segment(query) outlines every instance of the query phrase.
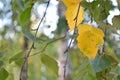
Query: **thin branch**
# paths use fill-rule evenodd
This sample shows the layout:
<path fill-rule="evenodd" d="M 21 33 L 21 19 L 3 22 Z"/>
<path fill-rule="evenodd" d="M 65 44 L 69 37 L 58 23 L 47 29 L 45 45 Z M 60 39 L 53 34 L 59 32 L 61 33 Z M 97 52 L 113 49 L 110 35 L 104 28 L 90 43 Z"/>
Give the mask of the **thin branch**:
<path fill-rule="evenodd" d="M 73 35 L 72 36 L 71 40 L 67 48 L 64 53 L 66 53 L 67 53 L 66 62 L 65 60 L 64 71 L 64 80 L 66 80 L 66 74 L 65 76 L 66 72 L 66 68 L 68 60 L 68 53 L 67 52 L 69 52 L 69 50 L 73 40 L 74 40 L 74 37 L 76 33 L 77 24 L 79 12 L 80 12 L 80 7 L 81 3 L 79 3 L 79 4 L 76 16 L 74 19 L 75 21 L 75 25 L 73 26 L 75 26 Z"/>
<path fill-rule="evenodd" d="M 26 54 L 24 58 L 25 60 L 24 59 L 24 64 L 22 66 L 20 74 L 20 80 L 27 80 L 28 70 L 27 72 L 28 66 L 28 58 L 32 50 L 33 48 L 34 50 L 34 46 L 35 42 L 32 42 L 32 44 L 29 50 Z M 49 0 L 46 7 L 43 17 L 42 17 L 36 30 L 34 38 L 38 37 L 37 36 L 38 31 L 41 24 L 45 17 L 46 13 L 47 10 L 50 3 L 50 0 Z"/>
<path fill-rule="evenodd" d="M 106 9 L 105 5 L 106 6 L 104 2 L 104 0 L 101 0 L 102 5 L 104 9 L 103 11 L 105 14 L 106 16 L 107 14 Z M 104 35 L 105 33 L 104 40 L 105 42 L 106 40 L 107 32 L 107 28 L 105 26 Z M 103 44 L 102 55 L 104 55 L 105 51 L 105 43 Z M 107 19 L 105 23 L 108 24 Z"/>
<path fill-rule="evenodd" d="M 66 70 L 68 59 L 68 52 L 66 58 L 66 59 L 64 67 L 64 74 L 63 77 L 64 75 L 64 80 L 66 80 Z"/>
<path fill-rule="evenodd" d="M 48 45 L 52 44 L 52 43 L 65 38 L 66 36 L 65 34 L 65 36 L 58 38 L 47 43 L 42 50 L 37 52 L 37 53 L 30 55 L 29 56 L 29 57 L 34 56 L 40 53 L 45 51 L 48 46 Z"/>
<path fill-rule="evenodd" d="M 76 34 L 76 30 L 78 18 L 78 15 L 80 11 L 80 7 L 81 3 L 79 3 L 79 4 L 76 16 L 74 19 L 75 21 L 75 25 L 73 26 L 75 26 L 74 30 L 73 35 L 67 48 L 64 53 L 68 52 L 72 43 L 72 42 L 74 39 L 74 35 Z"/>

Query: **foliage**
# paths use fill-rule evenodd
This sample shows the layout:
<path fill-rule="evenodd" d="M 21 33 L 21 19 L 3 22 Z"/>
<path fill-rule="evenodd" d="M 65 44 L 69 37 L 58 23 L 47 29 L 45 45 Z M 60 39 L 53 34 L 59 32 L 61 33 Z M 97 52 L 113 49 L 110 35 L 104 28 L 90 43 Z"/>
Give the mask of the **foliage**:
<path fill-rule="evenodd" d="M 90 59 L 93 60 L 95 57 L 98 51 L 98 46 L 101 44 L 103 44 L 104 40 L 103 41 L 104 33 L 102 32 L 103 31 L 90 25 L 84 24 L 80 24 L 78 28 L 79 36 L 77 38 L 78 42 L 78 46 L 83 53 Z"/>
<path fill-rule="evenodd" d="M 61 54 L 63 54 L 62 60 L 64 64 L 63 69 L 64 70 L 70 70 L 68 71 L 70 76 L 66 76 L 70 80 L 120 80 L 120 41 L 119 36 L 120 38 L 120 33 L 118 33 L 120 29 L 120 15 L 117 15 L 112 18 L 112 24 L 114 25 L 109 24 L 107 18 L 109 15 L 109 11 L 115 9 L 119 9 L 120 11 L 120 1 L 118 0 L 117 1 L 118 4 L 117 7 L 112 4 L 111 0 L 94 0 L 90 2 L 86 0 L 62 0 L 59 2 L 63 2 L 65 6 L 64 5 L 63 12 L 66 8 L 65 14 L 64 16 L 59 18 L 58 27 L 54 34 L 55 35 L 53 39 L 48 38 L 48 36 L 45 36 L 44 33 L 38 33 L 36 37 L 36 31 L 40 29 L 36 28 L 38 29 L 33 29 L 33 25 L 39 20 L 43 17 L 42 16 L 38 16 L 38 14 L 35 8 L 39 5 L 43 4 L 48 7 L 49 9 L 50 5 L 47 6 L 48 2 L 45 1 L 47 0 L 1 0 L 0 3 L 2 3 L 5 8 L 0 8 L 0 21 L 6 19 L 8 20 L 8 23 L 4 24 L 2 28 L 0 26 L 0 80 L 19 80 L 21 70 L 22 66 L 23 65 L 26 58 L 25 56 L 27 52 L 30 48 L 32 43 L 34 43 L 34 45 L 31 50 L 30 56 L 28 56 L 28 80 L 57 80 L 60 76 L 58 72 L 60 65 L 62 62 L 60 63 L 59 59 Z M 64 49 L 60 55 L 58 52 L 59 50 L 64 48 L 59 45 L 60 41 L 61 42 L 61 46 L 66 44 L 66 48 L 67 53 L 64 53 Z M 67 30 L 66 26 L 68 26 L 69 30 L 74 33 L 72 35 L 66 34 L 64 33 L 68 33 Z M 39 25 L 40 26 L 45 27 L 44 25 L 46 21 L 45 17 L 42 22 L 43 26 Z M 69 39 L 71 40 L 69 44 L 67 44 L 66 43 L 67 43 Z M 66 54 L 69 56 L 68 57 L 64 59 L 64 58 Z M 89 19 L 85 17 L 87 13 Z M 36 18 L 32 21 L 33 16 Z M 63 71 L 63 75 L 67 73 L 67 71 L 66 72 L 66 73 Z M 95 22 L 97 25 L 92 24 Z M 66 69 L 65 67 L 69 68 L 71 69 Z M 45 14 L 45 16 L 47 12 L 46 10 Z M 66 22 L 67 19 L 67 24 Z"/>

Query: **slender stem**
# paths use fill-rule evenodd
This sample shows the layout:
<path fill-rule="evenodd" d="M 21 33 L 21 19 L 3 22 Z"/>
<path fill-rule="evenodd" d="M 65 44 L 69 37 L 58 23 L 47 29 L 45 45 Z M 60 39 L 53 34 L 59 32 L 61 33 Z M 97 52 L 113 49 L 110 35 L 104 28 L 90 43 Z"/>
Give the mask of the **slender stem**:
<path fill-rule="evenodd" d="M 74 31 L 74 32 L 71 39 L 69 44 L 67 48 L 64 53 L 67 53 L 66 59 L 64 67 L 64 80 L 66 80 L 66 68 L 68 60 L 68 53 L 73 40 L 74 40 L 74 37 L 76 33 L 77 24 L 78 20 L 78 16 L 80 11 L 80 7 L 81 3 L 79 3 L 78 9 L 76 15 L 75 19 L 74 17 L 75 23 L 74 28 L 75 26 Z"/>
<path fill-rule="evenodd" d="M 22 66 L 20 74 L 20 80 L 27 80 L 27 75 L 28 71 L 27 73 L 28 65 L 28 58 L 32 50 L 33 48 L 34 50 L 34 46 L 35 42 L 32 42 L 32 44 L 30 48 L 24 57 L 25 61 L 24 59 L 24 64 Z M 41 24 L 45 17 L 46 13 L 47 10 L 50 3 L 50 0 L 49 0 L 46 7 L 44 14 L 42 17 L 36 30 L 34 38 L 38 37 L 37 36 L 38 31 Z"/>
<path fill-rule="evenodd" d="M 49 44 L 53 44 L 52 43 L 65 38 L 66 36 L 65 34 L 65 36 L 58 38 L 47 43 L 41 51 L 38 51 L 38 52 L 31 55 L 29 55 L 29 57 L 34 56 L 40 53 L 45 51 L 45 50 L 48 46 Z"/>
<path fill-rule="evenodd" d="M 66 70 L 68 59 L 68 52 L 66 58 L 66 59 L 64 67 L 64 80 L 66 80 Z"/>
<path fill-rule="evenodd" d="M 79 4 L 76 16 L 74 19 L 75 21 L 75 25 L 73 26 L 75 26 L 74 30 L 73 35 L 67 48 L 64 53 L 68 52 L 72 43 L 72 42 L 74 39 L 75 33 L 76 35 L 76 30 L 78 18 L 78 15 L 80 11 L 80 7 L 81 3 L 79 3 Z"/>

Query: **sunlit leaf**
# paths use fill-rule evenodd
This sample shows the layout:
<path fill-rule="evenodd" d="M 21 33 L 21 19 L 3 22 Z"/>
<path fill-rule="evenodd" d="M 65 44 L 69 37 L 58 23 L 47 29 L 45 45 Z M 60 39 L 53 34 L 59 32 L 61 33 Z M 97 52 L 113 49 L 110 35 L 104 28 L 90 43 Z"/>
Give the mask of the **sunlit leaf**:
<path fill-rule="evenodd" d="M 62 1 L 66 7 L 68 7 L 72 5 L 72 3 L 71 3 L 66 0 L 62 0 Z"/>
<path fill-rule="evenodd" d="M 73 3 L 79 3 L 83 0 L 65 0 L 70 2 Z"/>
<path fill-rule="evenodd" d="M 78 30 L 79 36 L 77 38 L 78 42 L 78 46 L 83 53 L 90 59 L 93 60 L 95 57 L 97 53 L 99 45 L 103 44 L 104 40 L 103 39 L 104 35 L 103 31 L 90 25 L 86 24 L 81 24 L 80 26 L 79 24 Z"/>
<path fill-rule="evenodd" d="M 110 68 L 111 64 L 110 60 L 106 57 L 95 56 L 97 57 L 92 61 L 90 61 L 90 65 L 91 65 L 94 73 L 95 73 L 99 72 L 108 68 Z"/>
<path fill-rule="evenodd" d="M 32 7 L 30 7 L 26 9 L 21 13 L 20 18 L 20 22 L 21 24 L 25 24 L 26 22 L 30 20 L 31 11 Z"/>
<path fill-rule="evenodd" d="M 9 73 L 3 68 L 1 69 L 0 70 L 0 80 L 6 80 L 7 76 L 8 78 Z"/>
<path fill-rule="evenodd" d="M 65 5 L 66 7 L 70 7 L 72 5 L 78 4 L 83 0 L 62 0 L 62 1 Z"/>
<path fill-rule="evenodd" d="M 55 61 L 57 60 L 55 60 L 49 56 L 44 54 L 41 54 L 41 60 L 43 64 L 57 75 L 58 75 L 58 63 Z"/>
<path fill-rule="evenodd" d="M 65 15 L 66 15 L 66 17 L 70 31 L 72 31 L 75 27 L 75 25 L 76 19 L 75 21 L 78 10 L 78 5 L 80 4 L 74 4 L 68 7 Z M 84 17 L 84 12 L 82 7 L 80 7 L 80 9 L 79 13 L 77 17 L 78 17 L 77 20 L 77 25 L 76 26 L 77 26 L 83 21 Z"/>
<path fill-rule="evenodd" d="M 76 26 L 77 26 L 83 21 L 84 17 L 84 12 L 82 7 L 80 5 L 80 9 L 79 6 L 79 2 L 83 1 L 81 0 L 62 0 L 64 4 L 65 4 L 67 8 L 66 13 L 65 13 L 68 24 L 70 31 L 72 31 L 75 27 Z M 77 18 L 77 24 L 75 25 L 76 20 Z M 77 12 L 79 11 L 79 13 Z M 79 7 L 79 10 L 78 9 Z M 78 13 L 78 16 L 77 14 Z"/>

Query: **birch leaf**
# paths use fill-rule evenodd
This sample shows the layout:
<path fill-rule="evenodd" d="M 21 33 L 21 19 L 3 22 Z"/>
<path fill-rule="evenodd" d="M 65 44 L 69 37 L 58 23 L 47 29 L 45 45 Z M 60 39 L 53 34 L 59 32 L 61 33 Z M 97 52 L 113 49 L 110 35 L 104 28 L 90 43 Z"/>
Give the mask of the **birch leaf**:
<path fill-rule="evenodd" d="M 66 0 L 62 0 L 62 1 L 66 7 L 68 7 L 72 5 L 72 3 L 71 3 Z"/>
<path fill-rule="evenodd" d="M 65 15 L 66 15 L 67 22 L 70 30 L 71 31 L 75 28 L 75 21 L 76 23 L 75 19 L 78 11 L 78 8 L 79 4 L 74 4 L 68 7 Z M 84 17 L 84 12 L 82 7 L 81 6 L 79 12 L 78 16 L 77 25 L 76 26 L 77 26 L 83 21 Z"/>
<path fill-rule="evenodd" d="M 62 0 L 62 1 L 65 5 L 67 7 L 71 6 L 73 4 L 78 4 L 83 0 Z"/>
<path fill-rule="evenodd" d="M 103 31 L 90 25 L 86 24 L 81 24 L 80 26 L 79 24 L 78 30 L 79 36 L 77 38 L 78 42 L 78 46 L 83 53 L 90 59 L 93 60 L 95 57 L 97 53 L 99 45 L 103 44 L 104 40 L 103 39 L 104 35 Z"/>
<path fill-rule="evenodd" d="M 83 0 L 66 0 L 72 3 L 79 3 Z"/>

